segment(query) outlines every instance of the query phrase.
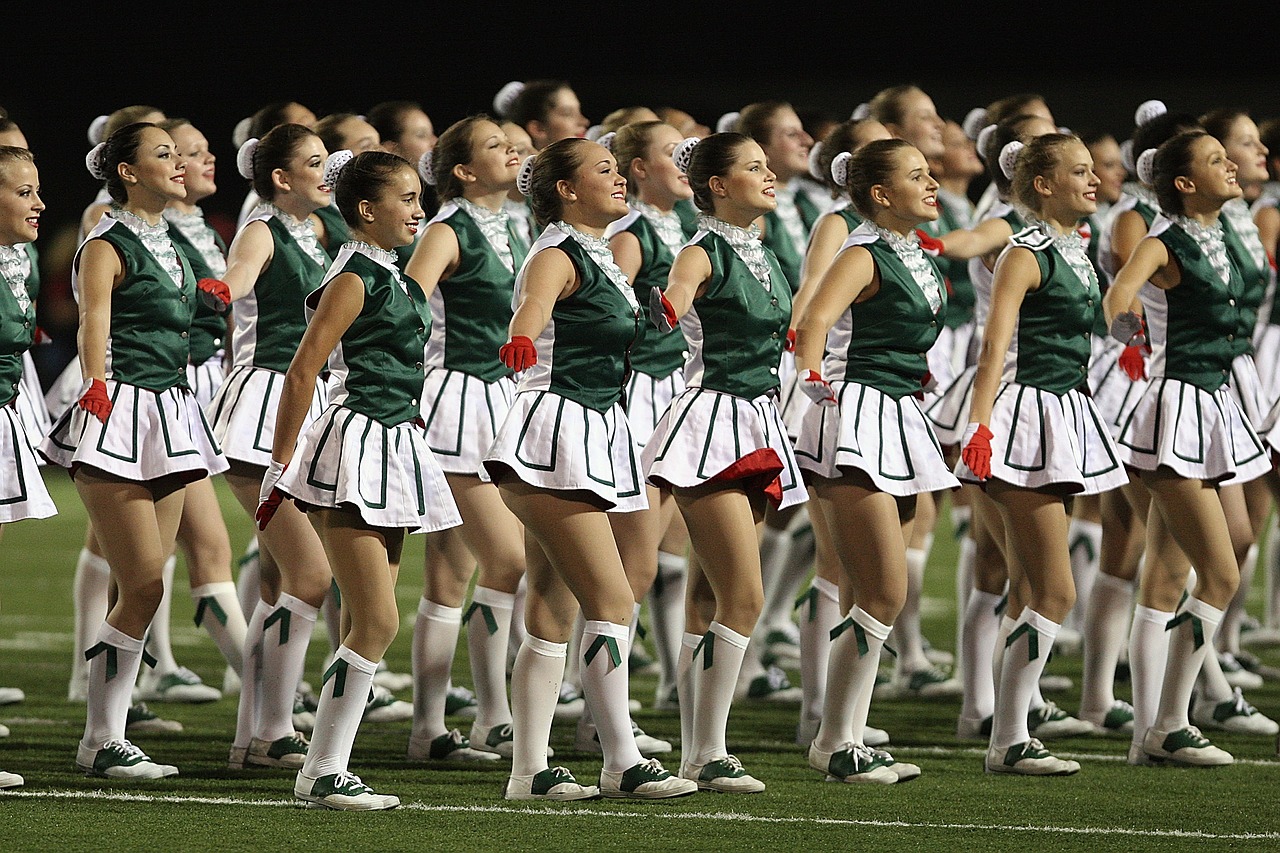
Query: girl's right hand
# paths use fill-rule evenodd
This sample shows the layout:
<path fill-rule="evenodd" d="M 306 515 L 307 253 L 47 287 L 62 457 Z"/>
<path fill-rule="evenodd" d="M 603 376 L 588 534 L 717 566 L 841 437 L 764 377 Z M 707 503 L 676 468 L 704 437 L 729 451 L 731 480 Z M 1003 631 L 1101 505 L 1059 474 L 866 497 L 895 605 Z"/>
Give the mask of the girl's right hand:
<path fill-rule="evenodd" d="M 283 464 L 272 459 L 264 476 L 260 490 L 260 501 L 255 514 L 255 519 L 259 530 L 264 530 L 278 509 L 285 496 L 277 486 L 287 468 L 287 464 Z"/>
<path fill-rule="evenodd" d="M 86 381 L 77 404 L 81 408 L 105 425 L 112 411 L 113 405 L 107 394 L 106 386 L 103 380 L 94 378 Z"/>
<path fill-rule="evenodd" d="M 967 427 L 962 440 L 961 460 L 978 479 L 984 481 L 990 477 L 991 473 L 990 461 L 992 453 L 990 441 L 994 436 L 985 424 L 970 422 Z"/>

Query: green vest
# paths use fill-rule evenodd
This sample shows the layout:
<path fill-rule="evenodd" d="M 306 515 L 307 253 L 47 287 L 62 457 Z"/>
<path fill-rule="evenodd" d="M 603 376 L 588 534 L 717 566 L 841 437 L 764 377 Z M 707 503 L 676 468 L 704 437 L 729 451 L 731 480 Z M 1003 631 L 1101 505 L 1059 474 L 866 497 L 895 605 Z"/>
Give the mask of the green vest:
<path fill-rule="evenodd" d="M 221 348 L 227 331 L 227 322 L 225 316 L 220 315 L 197 298 L 197 305 L 190 332 L 190 360 L 193 365 L 203 364 Z M 217 277 L 197 248 L 192 244 L 175 224 L 170 222 L 168 227 L 170 238 L 177 250 L 188 261 L 197 280 Z M 226 247 L 220 236 L 215 233 L 215 240 L 225 256 Z"/>
<path fill-rule="evenodd" d="M 425 296 L 417 283 L 407 278 L 403 288 L 391 270 L 358 251 L 348 250 L 326 275 L 326 283 L 342 272 L 358 275 L 364 284 L 364 302 L 360 313 L 344 333 L 329 360 L 330 374 L 340 379 L 330 398 L 332 403 L 346 407 L 390 427 L 419 417 L 424 378 L 423 352 L 430 320 Z M 307 299 L 308 314 L 312 313 L 320 298 L 324 284 Z"/>
<path fill-rule="evenodd" d="M 472 217 L 459 206 L 447 202 L 433 222 L 442 222 L 453 230 L 459 247 L 458 267 L 448 278 L 440 280 L 430 299 L 432 325 L 426 360 L 428 366 L 460 371 L 490 383 L 511 373 L 498 357 L 498 350 L 506 341 L 511 317 L 515 272 L 508 271 Z M 512 237 L 508 228 L 508 239 L 512 252 L 514 269 L 519 270 L 525 255 L 523 244 Z"/>
<path fill-rule="evenodd" d="M 1265 297 L 1271 274 L 1269 264 L 1259 269 L 1239 234 L 1226 216 L 1220 216 L 1219 220 L 1223 226 L 1224 240 L 1233 268 L 1239 271 L 1242 279 L 1239 303 L 1240 310 L 1240 326 L 1235 332 L 1235 339 L 1232 343 L 1233 356 L 1252 353 L 1252 338 L 1258 319 L 1260 309 Z"/>
<path fill-rule="evenodd" d="M 32 346 L 36 325 L 34 297 L 28 282 L 27 291 L 32 300 L 25 310 L 21 309 L 18 299 L 4 280 L 0 277 L 0 406 L 6 405 L 18 395 L 23 370 L 23 354 Z M 37 267 L 32 265 L 33 274 Z"/>
<path fill-rule="evenodd" d="M 771 291 L 765 289 L 727 241 L 715 232 L 705 231 L 694 239 L 707 253 L 713 270 L 703 295 L 694 300 L 691 312 L 698 334 L 686 334 L 692 354 L 685 371 L 689 384 L 749 399 L 753 399 L 779 387 L 778 369 L 791 317 L 791 294 L 777 258 L 765 248 L 771 271 Z"/>
<path fill-rule="evenodd" d="M 860 244 L 871 253 L 880 276 L 880 286 L 876 294 L 865 301 L 851 303 L 828 336 L 824 373 L 829 380 L 837 377 L 874 388 L 896 400 L 921 390 L 923 377 L 928 370 L 926 354 L 936 340 L 949 308 L 945 286 L 934 265 L 942 302 L 937 312 L 933 311 L 924 292 L 898 256 L 882 239 Z"/>
<path fill-rule="evenodd" d="M 115 223 L 101 233 L 91 234 L 91 239 L 100 239 L 112 245 L 124 260 L 124 280 L 111 294 L 110 377 L 117 381 L 154 391 L 162 391 L 174 387 L 187 387 L 186 369 L 190 357 L 189 333 L 196 306 L 195 277 L 183 253 L 177 252 L 183 271 L 183 285 L 179 288 L 137 235 L 123 224 Z"/>
<path fill-rule="evenodd" d="M 1212 392 L 1228 381 L 1235 348 L 1235 338 L 1241 328 L 1245 307 L 1240 304 L 1243 281 L 1239 268 L 1229 250 L 1230 282 L 1224 283 L 1194 239 L 1173 222 L 1153 235 L 1162 241 L 1181 267 L 1181 281 L 1176 287 L 1160 291 L 1167 305 L 1167 325 L 1164 358 L 1164 375 Z"/>
<path fill-rule="evenodd" d="M 338 208 L 333 203 L 315 210 L 315 214 L 324 226 L 326 238 L 324 248 L 331 260 L 335 259 L 343 244 L 352 239 L 350 229 Z"/>
<path fill-rule="evenodd" d="M 1101 310 L 1101 296 L 1096 276 L 1091 274 L 1088 282 L 1082 282 L 1078 274 L 1054 247 L 1052 239 L 1037 228 L 1029 227 L 1010 237 L 1012 246 L 1031 249 L 1040 269 L 1040 287 L 1025 294 L 1018 316 L 1015 382 L 1062 395 L 1085 384 L 1092 345 L 1092 331 L 1097 313 Z"/>
<path fill-rule="evenodd" d="M 290 235 L 285 225 L 272 215 L 263 220 L 271 231 L 274 246 L 272 259 L 255 283 L 250 295 L 235 302 L 236 329 L 234 340 L 236 365 L 248 364 L 282 373 L 286 372 L 307 327 L 304 301 L 319 285 L 326 272 Z"/>
<path fill-rule="evenodd" d="M 972 321 L 976 299 L 974 288 L 968 272 L 968 261 L 960 261 L 939 257 L 934 260 L 946 283 L 948 294 L 948 305 L 945 322 L 947 327 L 955 328 Z M 939 204 L 940 215 L 936 221 L 922 223 L 921 229 L 930 235 L 936 237 L 967 226 L 952 207 Z"/>
<path fill-rule="evenodd" d="M 640 244 L 642 260 L 641 267 L 632 282 L 640 306 L 648 306 L 652 289 L 665 290 L 669 272 L 675 257 L 669 247 L 664 243 L 648 220 L 641 213 L 635 212 L 625 230 L 635 236 Z M 687 343 L 678 328 L 664 335 L 647 323 L 642 323 L 640 336 L 632 347 L 630 362 L 633 369 L 656 378 L 664 378 L 684 366 Z"/>
<path fill-rule="evenodd" d="M 681 222 L 682 229 L 688 239 L 698 232 L 698 218 L 700 212 L 692 200 L 679 200 L 675 202 L 674 210 Z"/>

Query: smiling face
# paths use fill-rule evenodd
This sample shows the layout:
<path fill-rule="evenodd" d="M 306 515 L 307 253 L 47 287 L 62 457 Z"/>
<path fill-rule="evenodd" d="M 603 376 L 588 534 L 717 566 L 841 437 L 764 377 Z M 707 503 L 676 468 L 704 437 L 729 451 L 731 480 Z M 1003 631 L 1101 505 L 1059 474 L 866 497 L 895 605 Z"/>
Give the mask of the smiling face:
<path fill-rule="evenodd" d="M 330 203 L 331 190 L 324 182 L 324 164 L 328 153 L 318 136 L 308 135 L 300 141 L 289 160 L 286 168 L 276 170 L 275 177 L 277 184 L 277 201 L 281 192 L 289 193 L 309 213 Z"/>
<path fill-rule="evenodd" d="M 895 153 L 894 167 L 886 181 L 871 188 L 871 197 L 876 206 L 877 213 L 874 218 L 877 225 L 905 234 L 921 222 L 937 220 L 939 213 L 937 198 L 938 183 L 930 174 L 928 163 L 923 153 L 913 147 L 904 147 Z"/>
<path fill-rule="evenodd" d="M 186 161 L 185 184 L 187 191 L 185 202 L 194 204 L 216 192 L 215 175 L 215 157 L 211 152 L 206 138 L 200 131 L 189 124 L 184 124 L 172 129 L 170 133 L 179 153 Z"/>
<path fill-rule="evenodd" d="M 1037 178 L 1036 188 L 1042 198 L 1042 210 L 1062 222 L 1074 222 L 1097 211 L 1097 191 L 1100 181 L 1093 169 L 1093 160 L 1087 147 L 1078 140 L 1072 140 L 1059 147 L 1057 166 L 1047 175 Z"/>
<path fill-rule="evenodd" d="M 413 243 L 424 214 L 419 198 L 420 182 L 416 172 L 406 164 L 389 175 L 376 198 L 359 201 L 359 211 L 362 222 L 358 230 L 375 245 L 388 250 Z"/>
<path fill-rule="evenodd" d="M 734 211 L 741 211 L 750 219 L 776 209 L 775 187 L 776 175 L 770 168 L 768 159 L 760 145 L 748 139 L 739 146 L 731 166 L 721 175 L 712 177 L 708 183 L 714 197 L 717 216 L 731 222 L 740 217 L 734 215 Z"/>
<path fill-rule="evenodd" d="M 1229 131 L 1221 141 L 1229 158 L 1238 166 L 1237 179 L 1242 185 L 1259 184 L 1268 181 L 1267 163 L 1268 149 L 1261 141 L 1257 125 L 1249 116 L 1240 115 L 1231 125 Z"/>
<path fill-rule="evenodd" d="M 619 172 L 613 155 L 605 148 L 595 143 L 589 143 L 582 146 L 581 161 L 571 181 L 562 181 L 560 190 L 567 203 L 564 211 L 566 218 L 572 224 L 581 223 L 592 228 L 602 229 L 611 222 L 626 215 L 628 211 L 626 200 L 626 180 Z"/>
<path fill-rule="evenodd" d="M 455 167 L 462 170 L 462 177 L 472 176 L 477 191 L 482 194 L 514 188 L 517 175 L 522 161 L 515 147 L 501 127 L 490 121 L 482 120 L 476 122 L 471 130 L 471 159 L 469 163 Z"/>
<path fill-rule="evenodd" d="M 792 107 L 785 106 L 778 109 L 773 115 L 770 121 L 771 128 L 767 142 L 762 148 L 779 181 L 785 182 L 808 171 L 808 156 L 814 140 L 804 129 L 801 121 Z"/>
<path fill-rule="evenodd" d="M 642 200 L 650 199 L 662 209 L 668 209 L 677 200 L 690 199 L 692 195 L 687 176 L 679 171 L 672 158 L 672 153 L 677 144 L 684 138 L 677 129 L 668 124 L 662 124 L 651 131 L 645 155 L 639 162 L 640 170 L 633 165 L 631 174 L 636 177 L 638 191 Z"/>
<path fill-rule="evenodd" d="M 942 156 L 944 151 L 943 132 L 944 123 L 938 114 L 935 105 L 929 96 L 922 91 L 914 90 L 902 95 L 900 123 L 886 123 L 887 128 L 893 136 L 911 143 L 927 157 L 936 158 Z"/>
<path fill-rule="evenodd" d="M 11 160 L 0 165 L 0 245 L 11 245 L 34 241 L 38 233 L 40 215 L 46 207 L 39 196 L 39 178 L 35 163 L 23 160 Z"/>
<path fill-rule="evenodd" d="M 1100 182 L 1097 191 L 1098 202 L 1113 204 L 1119 200 L 1126 172 L 1119 145 L 1113 137 L 1106 136 L 1092 143 L 1088 146 L 1094 165 L 1094 171 Z"/>
<path fill-rule="evenodd" d="M 1203 136 L 1192 142 L 1189 159 L 1190 166 L 1185 177 L 1189 183 L 1187 189 L 1202 197 L 1211 205 L 1220 206 L 1223 202 L 1242 196 L 1242 191 L 1237 176 L 1237 165 L 1229 158 L 1223 145 L 1215 137 Z"/>
<path fill-rule="evenodd" d="M 185 161 L 179 152 L 170 134 L 158 127 L 148 127 L 141 130 L 134 163 L 120 163 L 118 171 L 130 195 L 140 192 L 152 194 L 168 200 L 185 200 L 187 193 L 185 182 Z"/>

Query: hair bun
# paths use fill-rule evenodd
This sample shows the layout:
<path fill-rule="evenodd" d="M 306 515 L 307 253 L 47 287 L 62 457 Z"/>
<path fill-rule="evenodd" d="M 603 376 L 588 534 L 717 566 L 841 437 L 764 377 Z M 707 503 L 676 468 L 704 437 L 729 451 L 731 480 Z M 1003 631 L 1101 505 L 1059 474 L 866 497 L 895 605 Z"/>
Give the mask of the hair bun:
<path fill-rule="evenodd" d="M 837 186 L 846 187 L 848 183 L 848 168 L 853 156 L 850 152 L 845 151 L 839 153 L 833 158 L 830 169 L 831 173 L 831 177 Z"/>
<path fill-rule="evenodd" d="M 536 159 L 536 155 L 529 155 L 522 163 L 516 178 L 516 190 L 525 196 L 529 196 L 531 191 L 532 173 Z"/>
<path fill-rule="evenodd" d="M 85 161 L 86 167 L 92 177 L 97 180 L 104 181 L 107 177 L 104 160 L 105 146 L 105 142 L 99 142 L 86 154 Z"/>
<path fill-rule="evenodd" d="M 604 134 L 604 129 L 602 125 L 595 124 L 588 127 L 588 128 L 584 133 L 584 138 L 590 141 L 599 141 L 600 137 Z"/>
<path fill-rule="evenodd" d="M 978 154 L 986 162 L 989 158 L 990 154 L 989 149 L 991 145 L 993 137 L 997 127 L 995 124 L 988 124 L 978 133 L 975 142 Z"/>
<path fill-rule="evenodd" d="M 1021 152 L 1025 146 L 1020 140 L 1013 140 L 1005 145 L 1000 151 L 998 160 L 1001 171 L 1007 179 L 1012 179 L 1015 171 L 1018 158 Z"/>
<path fill-rule="evenodd" d="M 965 134 L 971 141 L 976 141 L 984 128 L 990 124 L 988 112 L 984 107 L 975 107 L 968 112 L 962 122 L 962 127 Z"/>
<path fill-rule="evenodd" d="M 617 136 L 616 132 L 610 131 L 599 136 L 595 141 L 604 148 L 612 153 L 612 148 Z"/>
<path fill-rule="evenodd" d="M 1153 99 L 1141 103 L 1135 112 L 1134 122 L 1136 127 L 1140 127 L 1148 123 L 1160 115 L 1167 113 L 1167 107 L 1161 100 Z"/>
<path fill-rule="evenodd" d="M 256 137 L 255 137 L 244 140 L 238 148 L 236 158 L 236 164 L 239 174 L 247 180 L 253 180 L 254 176 L 253 160 L 259 141 Z"/>
<path fill-rule="evenodd" d="M 1133 149 L 1133 139 L 1127 139 L 1119 144 L 1121 160 L 1127 171 L 1131 174 L 1136 174 L 1136 164 L 1134 160 Z"/>
<path fill-rule="evenodd" d="M 436 178 L 433 160 L 434 150 L 428 150 L 421 155 L 417 164 L 417 172 L 422 181 L 429 186 L 436 186 Z"/>
<path fill-rule="evenodd" d="M 324 182 L 331 190 L 335 187 L 340 175 L 344 168 L 355 156 L 350 149 L 341 149 L 328 155 L 323 169 Z"/>
<path fill-rule="evenodd" d="M 850 119 L 854 121 L 861 121 L 870 118 L 870 106 L 867 102 L 862 102 L 855 107 L 851 114 Z"/>
<path fill-rule="evenodd" d="M 819 182 L 824 182 L 825 179 L 821 172 L 821 164 L 820 157 L 822 146 L 822 140 L 815 140 L 810 150 L 807 161 L 809 175 Z"/>
<path fill-rule="evenodd" d="M 494 97 L 492 104 L 495 112 L 499 118 L 507 118 L 514 103 L 525 87 L 525 83 L 521 81 L 511 81 L 504 85 Z"/>
<path fill-rule="evenodd" d="M 732 111 L 724 114 L 717 120 L 715 128 L 716 132 L 734 132 L 737 128 L 737 124 L 740 118 L 740 112 L 736 111 Z"/>
<path fill-rule="evenodd" d="M 90 145 L 96 145 L 105 141 L 105 128 L 109 121 L 109 115 L 100 115 L 93 119 L 89 126 L 87 134 Z"/>
<path fill-rule="evenodd" d="M 1152 148 L 1142 152 L 1137 159 L 1135 168 L 1137 176 L 1141 182 L 1149 186 L 1153 184 L 1154 174 L 1154 160 L 1157 149 Z"/>
<path fill-rule="evenodd" d="M 679 171 L 683 174 L 687 174 L 690 164 L 692 155 L 694 150 L 700 141 L 700 137 L 685 137 L 673 148 L 672 159 Z"/>
<path fill-rule="evenodd" d="M 235 126 L 232 133 L 232 138 L 233 146 L 238 149 L 248 141 L 253 121 L 253 116 L 242 118 Z"/>

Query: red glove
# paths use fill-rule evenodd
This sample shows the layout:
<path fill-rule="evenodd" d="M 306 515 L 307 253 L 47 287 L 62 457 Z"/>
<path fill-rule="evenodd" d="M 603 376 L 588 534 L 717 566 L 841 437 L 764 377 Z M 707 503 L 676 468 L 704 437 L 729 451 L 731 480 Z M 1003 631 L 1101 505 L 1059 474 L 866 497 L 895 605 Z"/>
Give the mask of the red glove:
<path fill-rule="evenodd" d="M 677 327 L 679 320 L 673 307 L 660 289 L 656 287 L 650 291 L 649 308 L 649 315 L 651 323 L 658 329 L 664 333 L 670 332 Z"/>
<path fill-rule="evenodd" d="M 77 405 L 105 425 L 111 413 L 113 406 L 107 394 L 105 383 L 99 379 L 91 379 L 86 381 Z"/>
<path fill-rule="evenodd" d="M 822 406 L 832 406 L 837 405 L 837 399 L 831 385 L 816 371 L 808 370 L 806 376 L 801 379 L 800 387 L 804 394 L 810 398 L 815 404 Z"/>
<path fill-rule="evenodd" d="M 1118 364 L 1127 376 L 1134 382 L 1147 379 L 1147 374 L 1145 364 L 1145 355 L 1151 351 L 1149 346 L 1144 344 L 1126 346 L 1118 358 Z"/>
<path fill-rule="evenodd" d="M 53 344 L 53 338 L 44 330 L 40 327 L 36 325 L 33 335 L 33 346 L 38 346 Z"/>
<path fill-rule="evenodd" d="M 272 459 L 260 487 L 260 502 L 255 514 L 255 519 L 259 530 L 264 530 L 274 516 L 285 496 L 277 486 L 287 468 L 287 464 L 281 464 Z"/>
<path fill-rule="evenodd" d="M 537 363 L 537 353 L 532 341 L 528 336 L 516 335 L 499 349 L 499 359 L 508 367 L 517 372 L 523 371 Z"/>
<path fill-rule="evenodd" d="M 198 295 L 202 303 L 219 314 L 224 314 L 228 311 L 231 301 L 231 293 L 227 284 L 220 280 L 211 278 L 202 278 L 197 281 Z"/>
<path fill-rule="evenodd" d="M 965 431 L 961 456 L 962 461 L 979 480 L 987 480 L 991 474 L 990 462 L 992 453 L 990 442 L 993 435 L 985 424 L 977 423 L 970 423 Z"/>
<path fill-rule="evenodd" d="M 926 394 L 937 390 L 938 383 L 936 379 L 930 371 L 926 370 L 921 379 L 921 389 L 913 395 L 918 400 L 923 401 Z"/>
<path fill-rule="evenodd" d="M 796 332 L 794 328 L 788 328 L 786 336 L 786 341 L 784 348 L 786 352 L 795 352 L 796 336 Z"/>
<path fill-rule="evenodd" d="M 1089 224 L 1086 220 L 1078 225 L 1076 231 L 1082 239 L 1086 247 L 1089 245 L 1092 237 L 1092 229 L 1090 223 Z"/>
<path fill-rule="evenodd" d="M 943 241 L 926 233 L 925 231 L 917 228 L 916 233 L 919 239 L 920 248 L 927 254 L 933 257 L 937 257 L 945 252 L 945 247 Z"/>

